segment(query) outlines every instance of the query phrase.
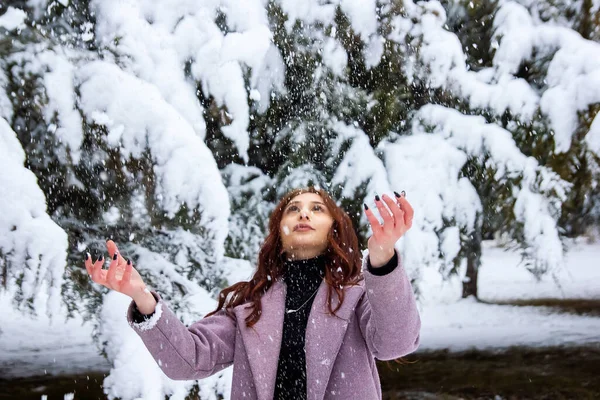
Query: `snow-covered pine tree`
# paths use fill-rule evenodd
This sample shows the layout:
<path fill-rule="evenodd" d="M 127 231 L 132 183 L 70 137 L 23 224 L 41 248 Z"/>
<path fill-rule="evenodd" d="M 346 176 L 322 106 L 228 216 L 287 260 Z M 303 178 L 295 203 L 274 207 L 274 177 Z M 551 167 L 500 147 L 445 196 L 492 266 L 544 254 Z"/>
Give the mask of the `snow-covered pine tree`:
<path fill-rule="evenodd" d="M 445 28 L 445 11 L 433 2 L 414 7 L 406 2 L 405 17 L 397 22 L 397 41 L 408 43 L 407 50 L 414 55 L 405 66 L 406 75 L 425 82 L 430 89 L 445 91 L 445 97 L 437 103 L 447 105 L 465 115 L 476 114 L 482 115 L 491 128 L 495 125 L 510 131 L 517 147 L 510 158 L 505 148 L 485 149 L 463 173 L 472 180 L 483 203 L 484 235 L 505 232 L 522 245 L 531 270 L 538 275 L 560 264 L 560 255 L 556 251 L 560 246 L 554 221 L 558 217 L 561 203 L 580 190 L 584 193 L 597 184 L 597 169 L 592 163 L 588 163 L 589 185 L 568 192 L 566 183 L 557 178 L 570 178 L 569 174 L 556 175 L 551 169 L 557 165 L 536 157 L 523 137 L 537 136 L 537 141 L 546 143 L 547 157 L 567 152 L 572 143 L 587 146 L 586 155 L 591 158 L 597 157 L 597 129 L 594 122 L 588 123 L 589 129 L 577 119 L 580 113 L 597 104 L 598 44 L 583 39 L 571 30 L 544 23 L 535 23 L 523 6 L 513 2 L 499 2 L 492 14 L 492 18 L 472 19 L 465 17 L 476 8 L 474 2 L 465 2 L 463 11 L 451 7 L 454 25 Z M 520 158 L 519 152 L 527 156 L 533 155 L 536 162 L 527 168 L 536 170 L 533 186 L 527 186 L 523 179 L 513 175 L 531 175 L 527 170 L 515 171 L 515 157 Z M 489 151 L 504 153 L 504 159 L 510 162 L 497 172 L 498 166 L 489 166 Z M 459 28 L 462 23 L 455 23 L 461 17 L 472 24 L 491 25 L 492 29 L 456 29 L 457 35 L 450 34 L 447 29 Z M 547 63 L 547 69 L 540 69 L 542 74 L 526 80 L 527 65 Z M 431 117 L 419 110 L 418 115 L 435 130 L 448 134 L 454 129 L 427 121 Z M 540 194 L 525 202 L 517 200 L 529 191 Z M 587 119 L 600 121 L 593 112 Z M 467 125 L 460 130 L 473 130 L 465 117 Z M 512 178 L 502 174 L 513 169 Z M 481 15 L 488 15 L 490 11 L 480 10 Z M 573 136 L 578 129 L 585 133 Z M 448 102 L 448 94 L 456 99 Z M 503 178 L 498 182 L 493 183 L 497 177 Z M 475 43 L 479 37 L 484 43 Z M 492 143 L 484 141 L 485 148 Z M 541 232 L 546 239 L 539 240 Z"/>
<path fill-rule="evenodd" d="M 577 236 L 585 233 L 590 227 L 598 224 L 598 212 L 593 210 L 598 208 L 600 198 L 597 185 L 599 168 L 597 154 L 586 138 L 599 108 L 592 102 L 577 111 L 577 126 L 568 150 L 560 149 L 556 152 L 552 125 L 547 113 L 538 108 L 529 120 L 509 111 L 500 114 L 487 112 L 486 119 L 509 130 L 523 153 L 534 157 L 541 164 L 554 170 L 565 180 L 573 184 L 578 189 L 569 191 L 563 204 L 559 224 L 565 235 Z M 478 72 L 490 68 L 499 68 L 493 61 L 502 35 L 502 28 L 498 31 L 494 19 L 504 3 L 492 2 L 469 1 L 452 3 L 448 8 L 447 28 L 456 33 L 462 44 L 470 70 Z M 561 2 L 520 2 L 532 14 L 526 25 L 541 24 L 550 32 L 556 25 L 576 30 L 585 38 L 600 30 L 600 22 L 593 22 L 599 6 L 583 2 L 567 3 Z M 554 54 L 563 46 L 545 46 L 540 50 L 535 49 L 529 55 L 525 54 L 514 72 L 515 76 L 524 80 L 540 95 L 552 86 L 546 80 Z M 495 232 L 503 226 L 502 213 L 495 219 L 484 218 L 484 232 Z M 585 42 L 577 39 L 570 30 L 566 30 L 566 35 L 574 37 L 575 47 L 581 47 Z M 578 27 L 583 25 L 589 26 L 588 35 Z M 555 28 L 555 38 L 565 29 Z M 514 7 L 514 15 L 520 8 Z M 504 18 L 502 10 L 499 19 Z M 590 10 L 586 15 L 586 6 Z M 485 196 L 492 199 L 497 196 Z M 528 34 L 532 29 L 526 28 Z"/>
<path fill-rule="evenodd" d="M 140 36 L 127 34 L 143 26 L 151 27 L 138 3 L 138 15 L 121 20 L 129 4 L 83 3 L 69 4 L 55 1 L 22 9 L 9 8 L 1 21 L 3 50 L 2 58 L 3 86 L 2 117 L 9 121 L 2 130 L 9 164 L 2 174 L 15 170 L 17 175 L 5 177 L 11 196 L 4 196 L 5 208 L 15 213 L 2 223 L 1 247 L 4 284 L 22 304 L 41 305 L 32 311 L 44 310 L 46 292 L 54 306 L 45 309 L 56 314 L 61 296 L 70 313 L 80 313 L 97 325 L 96 342 L 116 367 L 104 386 L 111 397 L 159 396 L 189 390 L 189 384 L 169 382 L 154 363 L 144 359 L 145 351 L 122 319 L 127 299 L 91 284 L 82 265 L 85 252 L 105 251 L 104 240 L 114 238 L 124 255 L 133 259 L 150 286 L 157 289 L 188 322 L 208 312 L 216 304 L 209 293 L 226 284 L 225 280 L 248 267 L 242 263 L 228 263 L 224 256 L 230 211 L 228 195 L 212 153 L 202 141 L 205 127 L 195 88 L 189 84 L 184 61 L 179 61 L 171 44 L 162 52 L 152 44 L 154 39 L 177 43 L 175 35 L 158 27 Z M 231 131 L 243 149 L 244 126 Z M 142 349 L 143 355 L 128 362 L 128 348 Z M 204 19 L 203 11 L 192 6 L 191 18 Z M 153 60 L 138 52 L 145 44 L 154 54 Z M 207 381 L 201 389 L 215 395 L 211 383 Z M 86 19 L 91 26 L 68 23 Z M 132 384 L 130 370 L 139 378 Z M 180 57 L 190 59 L 185 50 Z M 200 43 L 187 50 L 198 50 Z"/>
<path fill-rule="evenodd" d="M 301 10 L 306 14 L 323 18 L 313 24 L 309 33 L 300 34 L 304 47 L 292 47 L 291 55 L 303 54 L 320 31 L 338 32 L 347 53 L 341 59 L 347 66 L 333 83 L 365 104 L 358 115 L 336 113 L 332 108 L 321 107 L 319 126 L 334 126 L 334 135 L 329 134 L 326 127 L 316 140 L 306 128 L 309 115 L 305 107 L 300 129 L 294 130 L 294 115 L 275 121 L 284 126 L 283 133 L 300 145 L 292 146 L 275 144 L 274 153 L 288 155 L 281 166 L 288 167 L 297 159 L 306 160 L 312 149 L 322 149 L 323 137 L 329 138 L 331 157 L 326 168 L 300 167 L 295 171 L 312 179 L 323 176 L 327 182 L 338 184 L 349 198 L 356 199 L 359 189 L 368 203 L 376 191 L 389 191 L 391 181 L 396 188 L 413 181 L 420 184 L 409 188 L 424 199 L 413 198 L 419 210 L 426 210 L 418 225 L 426 230 L 421 236 L 416 229 L 406 238 L 405 255 L 408 265 L 439 265 L 445 276 L 456 271 L 462 260 L 467 258 L 475 275 L 479 257 L 484 220 L 502 209 L 501 220 L 510 222 L 493 228 L 508 230 L 524 249 L 524 254 L 531 263 L 530 269 L 538 275 L 561 264 L 562 254 L 555 222 L 568 185 L 550 170 L 525 157 L 508 132 L 499 129 L 502 140 L 482 140 L 498 131 L 496 121 L 507 111 L 523 112 L 518 101 L 511 105 L 502 85 L 485 83 L 466 65 L 457 36 L 443 29 L 446 11 L 435 2 L 420 5 L 379 2 L 376 11 L 372 14 L 357 6 L 363 13 L 360 19 L 353 20 L 352 2 L 344 2 L 337 11 L 346 18 L 334 18 L 325 5 L 312 4 L 312 11 Z M 404 152 L 392 153 L 401 146 L 388 146 L 404 136 L 422 132 L 421 125 L 443 128 L 451 120 L 457 133 L 474 122 L 481 126 L 480 131 L 453 136 L 459 140 L 451 140 L 447 132 L 441 135 L 447 149 L 439 152 L 430 160 L 424 156 L 430 153 L 431 142 L 414 140 L 402 142 Z M 313 111 L 319 108 L 319 95 L 327 91 L 319 91 L 322 74 L 313 74 L 313 84 L 309 86 L 302 74 L 290 76 L 285 88 L 295 87 L 297 92 L 305 94 L 308 86 Z M 434 189 L 424 177 L 431 160 L 446 174 Z M 533 92 L 525 82 L 513 77 L 509 86 L 522 88 L 527 96 Z M 285 21 L 289 31 L 306 27 L 302 19 Z M 460 110 L 460 114 L 449 114 L 439 109 L 424 106 L 432 103 Z M 421 145 L 425 151 L 417 163 L 404 166 L 414 153 L 421 154 Z M 480 119 L 459 118 L 479 113 L 490 117 L 490 123 Z M 490 104 L 493 98 L 504 90 L 504 104 Z M 465 294 L 476 294 L 476 276 L 471 274 L 472 284 Z M 431 207 L 431 198 L 443 200 L 441 206 Z M 298 15 L 299 10 L 283 10 L 288 17 Z M 338 104 L 344 100 L 337 97 L 328 100 L 329 104 Z M 505 192 L 489 201 L 487 194 Z M 318 68 L 327 68 L 327 63 L 322 60 Z M 296 42 L 287 39 L 284 46 L 290 46 Z M 535 221 L 544 218 L 543 229 Z M 318 48 L 325 48 L 326 41 L 322 40 Z M 434 221 L 428 228 L 423 221 Z M 489 202 L 483 209 L 482 198 Z M 448 182 L 456 187 L 448 190 Z M 366 227 L 364 219 L 359 226 Z"/>

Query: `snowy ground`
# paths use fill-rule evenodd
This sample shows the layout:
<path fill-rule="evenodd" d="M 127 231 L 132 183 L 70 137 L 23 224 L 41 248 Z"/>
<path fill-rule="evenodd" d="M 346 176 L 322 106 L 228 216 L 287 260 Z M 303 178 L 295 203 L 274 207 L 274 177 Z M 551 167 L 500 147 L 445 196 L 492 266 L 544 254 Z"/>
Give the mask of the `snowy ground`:
<path fill-rule="evenodd" d="M 481 348 L 499 348 L 514 345 L 538 346 L 600 343 L 600 318 L 562 313 L 547 307 L 492 305 L 477 303 L 471 300 L 460 300 L 460 286 L 459 281 L 441 282 L 434 270 L 424 274 L 423 297 L 421 304 L 422 328 L 421 350 L 432 350 L 446 348 L 456 351 L 474 347 Z M 91 328 L 77 320 L 64 321 L 60 319 L 50 324 L 47 318 L 33 319 L 22 317 L 14 311 L 5 297 L 0 296 L 1 321 L 0 346 L 0 378 L 49 374 L 78 373 L 95 370 L 108 370 L 109 366 L 99 354 L 91 339 Z M 538 298 L 591 299 L 600 299 L 600 244 L 578 244 L 573 246 L 567 256 L 565 269 L 557 273 L 560 289 L 549 275 L 538 283 L 519 265 L 519 256 L 486 243 L 480 277 L 480 293 L 484 300 L 495 301 Z"/>
<path fill-rule="evenodd" d="M 480 348 L 508 347 L 513 345 L 536 346 L 569 345 L 595 342 L 600 344 L 600 317 L 568 314 L 549 307 L 498 305 L 483 304 L 468 299 L 460 301 L 461 287 L 458 281 L 442 283 L 431 270 L 431 274 L 425 278 L 428 283 L 421 304 L 421 313 L 423 324 L 421 350 L 448 348 L 452 350 L 462 350 L 473 347 Z M 505 301 L 519 299 L 600 299 L 600 244 L 591 245 L 580 243 L 572 246 L 566 257 L 565 268 L 556 273 L 560 288 L 551 276 L 544 277 L 543 281 L 537 282 L 528 271 L 519 265 L 520 255 L 486 244 L 480 272 L 480 297 L 486 301 Z"/>

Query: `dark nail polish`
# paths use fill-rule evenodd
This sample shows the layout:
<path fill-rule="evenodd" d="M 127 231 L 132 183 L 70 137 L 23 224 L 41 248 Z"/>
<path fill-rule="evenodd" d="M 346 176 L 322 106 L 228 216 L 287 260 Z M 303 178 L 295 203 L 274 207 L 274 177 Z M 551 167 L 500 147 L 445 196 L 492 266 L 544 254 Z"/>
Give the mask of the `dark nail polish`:
<path fill-rule="evenodd" d="M 376 201 L 380 201 L 380 197 L 377 195 L 376 194 L 375 199 Z"/>
<path fill-rule="evenodd" d="M 115 251 L 114 257 L 113 255 L 113 260 L 117 260 L 118 256 L 118 255 Z"/>
<path fill-rule="evenodd" d="M 85 260 L 88 260 L 90 256 L 89 253 L 86 253 L 85 256 Z"/>
<path fill-rule="evenodd" d="M 366 211 L 367 210 L 369 209 L 367 205 L 365 203 L 363 204 Z"/>
<path fill-rule="evenodd" d="M 104 256 L 102 255 L 101 254 L 98 260 L 99 261 L 103 261 L 104 260 Z"/>
<path fill-rule="evenodd" d="M 406 192 L 403 190 L 401 193 L 402 197 L 406 197 Z"/>
<path fill-rule="evenodd" d="M 401 197 L 401 195 L 395 191 L 394 190 L 394 194 L 397 198 Z"/>
<path fill-rule="evenodd" d="M 131 265 L 131 261 L 129 258 L 127 261 L 127 265 Z"/>

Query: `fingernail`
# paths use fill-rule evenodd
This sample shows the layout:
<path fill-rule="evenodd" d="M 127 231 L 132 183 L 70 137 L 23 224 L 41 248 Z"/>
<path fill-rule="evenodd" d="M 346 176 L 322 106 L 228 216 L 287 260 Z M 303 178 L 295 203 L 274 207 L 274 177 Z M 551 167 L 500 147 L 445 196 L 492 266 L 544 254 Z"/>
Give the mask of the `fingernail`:
<path fill-rule="evenodd" d="M 117 260 L 118 256 L 118 255 L 116 251 L 113 257 L 113 260 Z"/>
<path fill-rule="evenodd" d="M 402 191 L 401 192 L 402 197 L 406 197 L 406 193 L 404 190 Z"/>
<path fill-rule="evenodd" d="M 101 254 L 98 260 L 99 261 L 103 261 L 104 260 L 104 256 L 102 255 Z"/>
<path fill-rule="evenodd" d="M 363 206 L 364 204 L 364 209 L 367 210 L 369 209 L 367 205 L 364 203 Z"/>
<path fill-rule="evenodd" d="M 90 258 L 90 254 L 88 253 L 86 253 L 85 256 L 85 260 L 88 260 Z"/>
<path fill-rule="evenodd" d="M 377 195 L 375 195 L 375 199 L 376 201 L 380 201 L 380 197 Z"/>
<path fill-rule="evenodd" d="M 399 194 L 395 191 L 394 190 L 394 195 L 398 198 L 402 196 Z"/>
<path fill-rule="evenodd" d="M 131 261 L 129 258 L 127 261 L 127 265 L 131 265 Z"/>

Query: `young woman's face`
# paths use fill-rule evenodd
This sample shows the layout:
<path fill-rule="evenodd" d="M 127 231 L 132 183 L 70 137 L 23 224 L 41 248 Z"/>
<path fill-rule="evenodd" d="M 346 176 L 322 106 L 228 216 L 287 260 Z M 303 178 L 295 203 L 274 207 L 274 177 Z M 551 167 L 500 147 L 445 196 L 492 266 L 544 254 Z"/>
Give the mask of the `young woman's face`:
<path fill-rule="evenodd" d="M 321 254 L 326 250 L 328 245 L 327 238 L 333 224 L 333 219 L 330 212 L 325 205 L 321 196 L 315 193 L 302 193 L 291 200 L 285 207 L 280 225 L 280 232 L 283 250 L 287 253 L 287 258 L 299 259 L 303 259 L 315 257 Z"/>

